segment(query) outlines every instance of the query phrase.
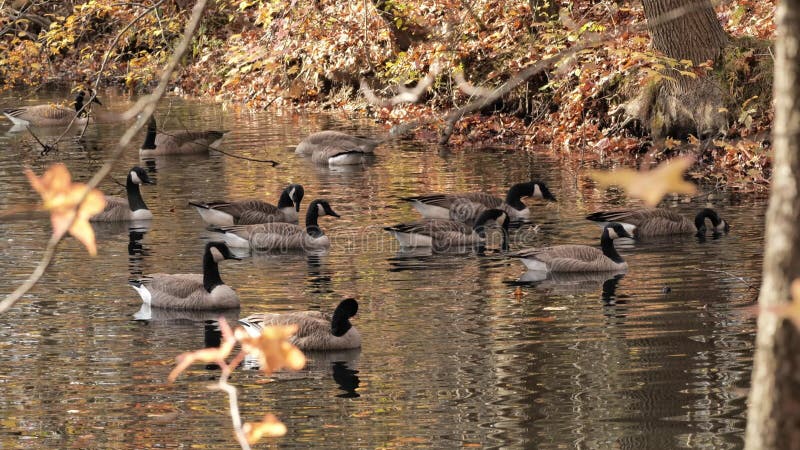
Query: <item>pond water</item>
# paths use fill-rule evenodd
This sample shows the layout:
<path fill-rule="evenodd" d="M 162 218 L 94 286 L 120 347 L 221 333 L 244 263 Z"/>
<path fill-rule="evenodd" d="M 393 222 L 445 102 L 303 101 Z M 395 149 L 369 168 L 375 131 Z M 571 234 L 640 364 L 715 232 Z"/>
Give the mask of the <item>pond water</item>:
<path fill-rule="evenodd" d="M 147 165 L 158 185 L 143 187 L 143 196 L 156 217 L 147 229 L 131 234 L 126 226 L 96 226 L 100 253 L 94 259 L 72 238 L 65 239 L 45 279 L 0 319 L 0 448 L 234 448 L 225 396 L 206 388 L 219 372 L 197 364 L 171 385 L 165 381 L 178 353 L 203 347 L 215 337 L 204 321 L 218 315 L 154 311 L 150 320 L 133 320 L 142 303 L 127 281 L 151 272 L 200 273 L 203 244 L 211 236 L 188 200 L 259 198 L 275 202 L 281 189 L 291 182 L 305 185 L 304 208 L 314 198 L 326 198 L 342 218 L 321 218 L 321 225 L 334 243 L 329 253 L 315 256 L 258 254 L 220 264 L 221 276 L 242 297 L 241 310 L 227 315 L 331 308 L 347 295 L 357 297 L 361 306 L 354 322 L 365 339 L 361 351 L 311 355 L 307 369 L 266 378 L 254 370 L 235 371 L 244 420 L 256 421 L 270 410 L 288 426 L 288 435 L 273 441 L 285 448 L 676 448 L 739 448 L 742 444 L 755 326 L 753 303 L 760 280 L 764 201 L 721 194 L 668 204 L 688 215 L 709 204 L 733 225 L 729 235 L 701 242 L 692 236 L 618 245 L 631 267 L 625 277 L 609 280 L 593 277 L 524 282 L 524 265 L 490 249 L 485 255 L 399 254 L 396 242 L 380 227 L 419 217 L 397 198 L 424 192 L 486 190 L 502 196 L 511 184 L 536 178 L 546 181 L 560 201 L 549 204 L 529 199 L 538 233 L 528 224 L 512 231 L 512 248 L 563 243 L 598 244 L 599 227 L 582 219 L 588 212 L 634 205 L 618 192 L 600 190 L 542 153 L 494 149 L 441 150 L 431 142 L 401 140 L 382 145 L 370 165 L 341 171 L 316 167 L 289 148 L 309 133 L 327 128 L 374 136 L 384 129 L 371 122 L 334 116 L 225 110 L 216 105 L 167 98 L 159 106 L 160 127 L 232 130 L 220 148 L 233 155 L 280 160 L 278 167 L 221 155 L 155 160 Z M 80 143 L 69 133 L 57 151 L 42 157 L 28 132 L 5 133 L 11 124 L 0 122 L 0 210 L 38 201 L 20 170 L 27 164 L 40 174 L 51 162 L 63 161 L 80 181 L 98 168 L 122 130 L 120 125 L 93 125 Z M 12 292 L 36 266 L 50 232 L 46 216 L 30 215 L 0 222 L 0 294 Z M 123 182 L 128 169 L 139 162 L 139 137 L 113 171 L 113 179 Z M 103 103 L 124 110 L 126 98 L 108 92 Z M 117 196 L 125 190 L 108 179 L 100 188 Z M 3 108 L 20 101 L 7 95 L 0 102 Z M 41 129 L 36 133 L 50 140 L 56 131 Z M 25 98 L 30 103 L 47 101 L 53 97 Z"/>

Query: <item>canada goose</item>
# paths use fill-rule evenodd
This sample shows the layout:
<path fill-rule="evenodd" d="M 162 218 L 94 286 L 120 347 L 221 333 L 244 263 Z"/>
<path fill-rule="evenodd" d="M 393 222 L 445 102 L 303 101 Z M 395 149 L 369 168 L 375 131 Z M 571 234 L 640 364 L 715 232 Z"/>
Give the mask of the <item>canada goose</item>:
<path fill-rule="evenodd" d="M 426 218 L 437 219 L 448 219 L 469 222 L 474 221 L 486 208 L 497 208 L 505 211 L 511 220 L 518 220 L 530 218 L 530 209 L 521 201 L 521 197 L 531 197 L 540 198 L 551 201 L 556 201 L 555 197 L 549 190 L 544 182 L 538 181 L 514 184 L 508 191 L 505 200 L 483 192 L 476 192 L 456 194 L 443 194 L 437 193 L 401 198 L 407 201 Z"/>
<path fill-rule="evenodd" d="M 295 147 L 295 153 L 303 155 L 312 155 L 317 151 L 324 148 L 335 149 L 342 151 L 358 151 L 362 153 L 370 153 L 374 152 L 375 147 L 380 144 L 383 140 L 372 139 L 356 136 L 352 136 L 342 132 L 331 130 L 326 130 L 310 134 Z"/>
<path fill-rule="evenodd" d="M 16 126 L 26 126 L 30 125 L 39 126 L 56 126 L 69 124 L 75 118 L 75 123 L 82 124 L 86 122 L 88 115 L 86 111 L 80 111 L 84 108 L 85 92 L 80 90 L 77 95 L 74 102 L 74 109 L 63 106 L 50 104 L 26 106 L 4 109 L 3 114 Z M 92 100 L 93 103 L 102 104 L 95 96 Z M 79 118 L 74 117 L 80 112 Z"/>
<path fill-rule="evenodd" d="M 119 222 L 137 220 L 145 220 L 153 218 L 153 214 L 147 207 L 142 197 L 140 190 L 140 184 L 154 184 L 145 170 L 138 166 L 132 168 L 127 175 L 126 185 L 127 199 L 113 196 L 105 196 L 106 205 L 103 211 L 91 217 L 90 220 L 97 222 Z"/>
<path fill-rule="evenodd" d="M 586 245 L 561 245 L 549 247 L 523 249 L 508 256 L 520 258 L 528 270 L 532 270 L 552 272 L 597 272 L 620 271 L 627 269 L 627 264 L 617 252 L 614 246 L 613 240 L 620 237 L 632 237 L 626 229 L 620 223 L 612 222 L 604 227 L 601 237 L 601 249 Z"/>
<path fill-rule="evenodd" d="M 309 204 L 304 227 L 294 224 L 276 222 L 252 225 L 241 225 L 221 228 L 226 242 L 232 247 L 252 248 L 258 250 L 277 250 L 300 249 L 306 250 L 327 249 L 330 245 L 330 240 L 318 226 L 318 217 L 326 215 L 341 217 L 331 207 L 327 201 L 318 199 L 313 201 Z"/>
<path fill-rule="evenodd" d="M 202 310 L 239 308 L 239 300 L 236 292 L 221 280 L 217 264 L 224 259 L 238 259 L 223 242 L 210 242 L 206 244 L 203 259 L 203 274 L 170 274 L 158 273 L 149 275 L 142 280 L 130 282 L 144 302 L 154 307 L 177 309 Z"/>
<path fill-rule="evenodd" d="M 351 149 L 333 146 L 321 146 L 314 150 L 311 158 L 313 163 L 321 165 L 338 166 L 356 165 L 364 163 L 368 156 L 373 152 L 368 152 L 355 147 Z"/>
<path fill-rule="evenodd" d="M 140 156 L 147 157 L 165 155 L 173 155 L 207 153 L 209 149 L 214 147 L 220 143 L 227 131 L 218 131 L 214 130 L 202 131 L 194 131 L 180 130 L 164 132 L 157 132 L 157 129 L 155 117 L 151 115 L 148 125 L 144 144 L 140 150 Z"/>
<path fill-rule="evenodd" d="M 258 336 L 265 326 L 278 325 L 298 325 L 298 330 L 289 342 L 304 351 L 314 350 L 323 351 L 352 349 L 361 347 L 361 337 L 359 332 L 351 323 L 349 319 L 357 314 L 358 308 L 358 302 L 351 297 L 340 302 L 332 314 L 327 314 L 317 311 L 308 311 L 279 314 L 272 313 L 252 315 L 239 321 L 251 335 Z"/>
<path fill-rule="evenodd" d="M 284 189 L 279 198 L 277 206 L 260 200 L 248 200 L 228 202 L 221 201 L 211 202 L 189 201 L 190 205 L 195 207 L 203 220 L 209 224 L 219 226 L 244 225 L 274 222 L 280 222 L 297 223 L 300 204 L 304 195 L 304 190 L 301 184 L 291 184 Z"/>
<path fill-rule="evenodd" d="M 634 236 L 639 237 L 648 237 L 677 234 L 695 234 L 699 236 L 705 235 L 706 231 L 705 218 L 711 219 L 713 234 L 727 233 L 730 227 L 726 221 L 721 219 L 713 209 L 705 208 L 698 212 L 693 222 L 687 218 L 671 210 L 665 209 L 642 209 L 626 211 L 597 212 L 586 216 L 588 220 L 603 222 L 620 222 L 627 228 L 635 226 Z"/>
<path fill-rule="evenodd" d="M 503 249 L 507 250 L 507 237 L 509 221 L 508 215 L 505 211 L 497 209 L 490 209 L 483 212 L 477 219 L 472 227 L 460 222 L 446 219 L 425 219 L 421 221 L 395 225 L 383 229 L 389 231 L 398 241 L 402 247 L 432 247 L 438 250 L 470 246 L 481 245 L 485 243 L 485 228 L 488 222 L 494 220 L 501 226 L 503 234 Z"/>

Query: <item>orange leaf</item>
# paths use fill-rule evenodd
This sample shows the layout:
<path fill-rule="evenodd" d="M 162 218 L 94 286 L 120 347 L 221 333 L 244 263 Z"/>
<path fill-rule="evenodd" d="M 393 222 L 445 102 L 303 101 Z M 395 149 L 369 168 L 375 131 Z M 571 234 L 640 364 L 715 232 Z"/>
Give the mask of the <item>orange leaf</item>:
<path fill-rule="evenodd" d="M 601 186 L 618 185 L 625 189 L 629 196 L 641 199 L 649 206 L 655 207 L 667 193 L 679 193 L 692 194 L 696 192 L 696 186 L 692 183 L 683 180 L 683 173 L 693 164 L 694 160 L 691 156 L 682 156 L 666 162 L 649 171 L 638 171 L 630 169 L 620 169 L 612 171 L 593 171 L 589 174 Z"/>
<path fill-rule="evenodd" d="M 250 336 L 246 330 L 237 327 L 234 334 L 241 344 L 244 351 L 259 358 L 261 370 L 268 374 L 285 367 L 294 370 L 299 370 L 305 365 L 306 359 L 302 352 L 288 341 L 297 331 L 297 325 L 290 325 L 286 326 L 268 326 L 263 328 L 258 336 L 254 337 Z"/>
<path fill-rule="evenodd" d="M 253 444 L 257 442 L 262 437 L 280 437 L 285 435 L 287 431 L 287 427 L 272 414 L 266 414 L 263 420 L 258 423 L 245 423 L 242 428 L 247 438 L 248 443 Z"/>
<path fill-rule="evenodd" d="M 96 255 L 96 246 L 94 232 L 88 221 L 90 217 L 102 211 L 105 206 L 105 198 L 99 190 L 93 189 L 87 193 L 87 186 L 82 183 L 72 183 L 71 176 L 67 168 L 62 164 L 54 164 L 41 177 L 37 177 L 30 169 L 25 168 L 25 173 L 31 185 L 41 196 L 43 200 L 43 208 L 51 212 L 51 220 L 54 237 L 61 238 L 67 231 L 84 245 L 92 256 Z"/>

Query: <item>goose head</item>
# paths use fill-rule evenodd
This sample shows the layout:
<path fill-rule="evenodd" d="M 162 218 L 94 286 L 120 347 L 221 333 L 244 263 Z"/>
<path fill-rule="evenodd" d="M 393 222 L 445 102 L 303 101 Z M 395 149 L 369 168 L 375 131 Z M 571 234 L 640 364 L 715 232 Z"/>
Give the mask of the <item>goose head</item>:
<path fill-rule="evenodd" d="M 603 237 L 607 237 L 606 236 L 612 240 L 619 238 L 629 238 L 633 239 L 635 237 L 620 223 L 616 222 L 612 222 L 605 225 L 603 233 Z"/>
<path fill-rule="evenodd" d="M 318 199 L 313 201 L 309 206 L 309 210 L 316 209 L 317 216 L 323 216 L 328 215 L 339 218 L 341 216 L 333 210 L 327 200 Z"/>
<path fill-rule="evenodd" d="M 134 184 L 140 185 L 144 184 L 148 184 L 152 185 L 156 183 L 152 180 L 144 169 L 138 166 L 134 166 L 130 171 L 128 175 L 128 179 Z"/>
<path fill-rule="evenodd" d="M 708 218 L 712 224 L 712 232 L 715 236 L 728 233 L 730 226 L 725 220 L 720 218 L 716 211 L 710 208 L 704 208 L 695 216 L 695 226 L 697 230 L 697 235 L 700 236 L 705 235 L 707 229 L 705 223 L 705 219 Z"/>
<path fill-rule="evenodd" d="M 506 202 L 510 204 L 523 197 L 529 197 L 538 198 L 554 202 L 556 201 L 556 197 L 551 192 L 543 181 L 531 181 L 524 183 L 519 183 L 514 185 L 509 189 Z"/>
<path fill-rule="evenodd" d="M 300 208 L 301 202 L 304 196 L 304 189 L 302 185 L 298 184 L 291 184 L 285 188 L 294 205 L 297 212 L 299 212 Z"/>
<path fill-rule="evenodd" d="M 352 326 L 349 319 L 355 316 L 358 310 L 358 302 L 353 298 L 348 298 L 339 303 L 339 304 L 334 311 L 331 322 L 331 333 L 335 336 L 340 337 L 347 333 Z"/>
<path fill-rule="evenodd" d="M 501 228 L 503 237 L 502 242 L 503 251 L 508 249 L 508 231 L 510 220 L 509 216 L 505 211 L 498 209 L 490 209 L 483 212 L 476 220 L 473 228 L 480 236 L 485 238 L 485 229 L 487 224 L 493 221 Z"/>
<path fill-rule="evenodd" d="M 214 241 L 212 242 L 208 242 L 205 249 L 207 254 L 210 254 L 214 261 L 214 262 L 218 263 L 226 259 L 241 260 L 241 258 L 235 256 L 229 248 L 224 242 L 218 241 Z"/>

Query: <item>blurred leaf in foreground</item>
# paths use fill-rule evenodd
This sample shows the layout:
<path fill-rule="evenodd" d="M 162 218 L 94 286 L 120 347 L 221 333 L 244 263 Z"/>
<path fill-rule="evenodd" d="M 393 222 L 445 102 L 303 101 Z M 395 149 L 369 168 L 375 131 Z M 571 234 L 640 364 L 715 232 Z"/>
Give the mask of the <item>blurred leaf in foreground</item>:
<path fill-rule="evenodd" d="M 105 206 L 105 200 L 103 194 L 97 189 L 93 189 L 86 193 L 88 188 L 84 183 L 73 183 L 68 169 L 62 164 L 55 164 L 46 170 L 40 178 L 34 172 L 26 168 L 25 173 L 31 185 L 41 196 L 43 200 L 42 209 L 50 211 L 53 230 L 53 235 L 57 238 L 61 238 L 67 231 L 84 245 L 92 256 L 96 255 L 96 246 L 94 232 L 88 220 L 92 216 L 102 211 Z"/>
<path fill-rule="evenodd" d="M 302 352 L 288 341 L 297 331 L 297 325 L 278 326 L 265 326 L 257 337 L 250 336 L 246 330 L 239 328 L 235 331 L 237 339 L 241 342 L 243 351 L 258 357 L 261 370 L 268 374 L 285 367 L 291 370 L 300 370 L 305 365 L 306 359 Z"/>
<path fill-rule="evenodd" d="M 622 187 L 630 197 L 638 198 L 644 201 L 648 206 L 655 207 L 667 193 L 674 193 L 693 194 L 697 191 L 695 185 L 683 179 L 683 173 L 694 163 L 694 158 L 690 156 L 682 156 L 660 164 L 656 169 L 645 171 L 638 171 L 631 169 L 619 169 L 611 171 L 593 171 L 589 174 L 599 185 L 604 187 L 615 185 Z"/>
<path fill-rule="evenodd" d="M 281 437 L 285 435 L 287 431 L 287 427 L 272 414 L 266 414 L 263 420 L 258 423 L 245 423 L 243 426 L 243 430 L 247 437 L 247 441 L 251 444 L 256 443 L 261 437 Z"/>

